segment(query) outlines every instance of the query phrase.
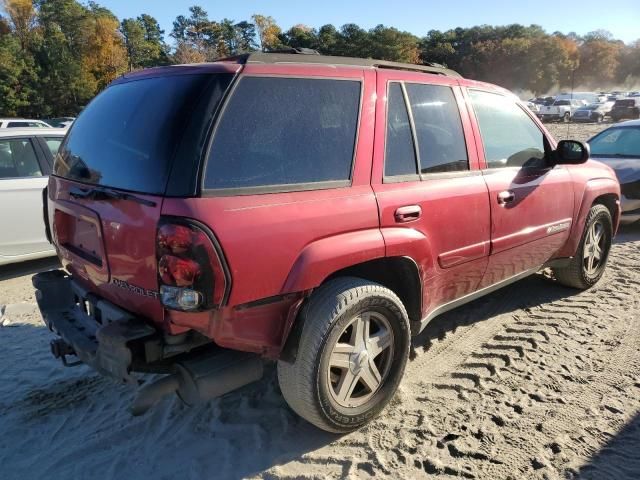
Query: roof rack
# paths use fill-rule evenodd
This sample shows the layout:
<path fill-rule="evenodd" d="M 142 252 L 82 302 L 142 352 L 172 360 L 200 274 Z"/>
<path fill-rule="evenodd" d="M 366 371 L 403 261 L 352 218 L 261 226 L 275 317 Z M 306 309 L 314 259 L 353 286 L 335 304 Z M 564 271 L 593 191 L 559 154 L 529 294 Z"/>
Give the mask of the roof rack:
<path fill-rule="evenodd" d="M 460 74 L 439 64 L 433 63 L 428 63 L 421 65 L 404 63 L 381 60 L 334 56 L 321 55 L 315 50 L 303 48 L 298 49 L 292 48 L 287 48 L 266 52 L 253 52 L 219 59 L 220 62 L 233 62 L 241 64 L 248 64 L 255 63 L 270 64 L 289 63 L 334 65 L 357 66 L 410 71 L 441 75 L 458 78 L 462 78 Z"/>

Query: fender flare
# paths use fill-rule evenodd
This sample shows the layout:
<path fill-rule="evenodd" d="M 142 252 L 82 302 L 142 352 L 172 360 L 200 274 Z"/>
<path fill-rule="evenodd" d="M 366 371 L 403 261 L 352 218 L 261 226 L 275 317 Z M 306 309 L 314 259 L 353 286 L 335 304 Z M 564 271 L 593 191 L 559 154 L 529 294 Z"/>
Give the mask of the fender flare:
<path fill-rule="evenodd" d="M 305 247 L 295 261 L 281 290 L 282 294 L 307 291 L 317 287 L 334 272 L 366 261 L 384 257 L 385 253 L 384 239 L 380 229 L 376 228 L 345 233 L 316 240 Z"/>
<path fill-rule="evenodd" d="M 569 237 L 565 245 L 559 253 L 558 257 L 570 257 L 574 255 L 582 236 L 587 216 L 596 199 L 604 195 L 615 195 L 618 202 L 620 198 L 620 189 L 619 185 L 615 180 L 605 177 L 588 180 L 585 184 L 580 203 L 575 212 L 575 220 L 573 223 Z M 616 217 L 613 218 L 614 226 L 614 231 L 616 224 Z"/>

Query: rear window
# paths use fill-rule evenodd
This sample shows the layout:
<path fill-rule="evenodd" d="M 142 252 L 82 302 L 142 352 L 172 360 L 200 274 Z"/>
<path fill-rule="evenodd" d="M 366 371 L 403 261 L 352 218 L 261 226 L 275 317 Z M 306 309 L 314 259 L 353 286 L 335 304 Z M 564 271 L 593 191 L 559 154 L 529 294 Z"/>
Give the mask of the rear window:
<path fill-rule="evenodd" d="M 191 170 L 194 163 L 199 161 L 203 146 L 195 143 L 187 149 L 181 148 L 181 142 L 187 130 L 202 129 L 202 124 L 210 121 L 211 111 L 216 107 L 231 79 L 231 74 L 186 74 L 144 79 L 113 85 L 97 96 L 75 121 L 58 154 L 54 166 L 54 174 L 86 183 L 152 194 L 163 194 L 165 190 L 176 152 L 182 152 L 176 168 Z M 208 104 L 206 110 L 200 107 Z"/>
<path fill-rule="evenodd" d="M 331 186 L 338 186 L 350 181 L 360 102 L 361 82 L 357 80 L 259 77 L 244 77 L 240 81 L 225 109 L 216 131 L 207 163 L 204 184 L 204 189 L 242 189 L 276 191 L 309 188 L 323 188 L 327 182 L 335 182 Z"/>

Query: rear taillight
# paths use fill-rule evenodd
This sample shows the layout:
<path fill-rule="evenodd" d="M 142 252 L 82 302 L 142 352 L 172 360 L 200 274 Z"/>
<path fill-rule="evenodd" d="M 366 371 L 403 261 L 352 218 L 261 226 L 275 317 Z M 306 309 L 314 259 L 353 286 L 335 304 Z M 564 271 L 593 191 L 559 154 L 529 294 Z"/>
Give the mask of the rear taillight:
<path fill-rule="evenodd" d="M 166 308 L 174 310 L 189 311 L 200 311 L 219 307 L 222 303 L 226 292 L 227 280 L 222 263 L 212 239 L 204 228 L 191 221 L 180 219 L 161 219 L 158 229 L 156 241 L 156 252 L 161 301 Z"/>

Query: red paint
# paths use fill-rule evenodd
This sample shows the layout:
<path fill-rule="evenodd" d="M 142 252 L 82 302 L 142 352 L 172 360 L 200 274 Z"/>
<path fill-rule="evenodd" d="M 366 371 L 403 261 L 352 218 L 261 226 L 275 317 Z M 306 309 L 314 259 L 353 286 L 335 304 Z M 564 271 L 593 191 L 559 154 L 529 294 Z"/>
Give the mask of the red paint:
<path fill-rule="evenodd" d="M 421 302 L 423 317 L 445 303 L 555 258 L 572 255 L 579 241 L 588 211 L 594 199 L 603 194 L 620 195 L 614 173 L 595 161 L 579 166 L 557 167 L 529 175 L 514 167 L 487 172 L 478 126 L 465 90 L 469 86 L 504 94 L 504 89 L 472 81 L 422 73 L 355 67 L 281 64 L 275 65 L 250 64 L 243 68 L 242 75 L 341 77 L 361 79 L 364 87 L 352 182 L 350 187 L 320 190 L 205 198 L 164 198 L 139 195 L 156 203 L 155 208 L 130 201 L 97 201 L 69 198 L 69 188 L 83 186 L 52 176 L 50 182 L 50 220 L 61 261 L 89 289 L 112 302 L 149 319 L 172 334 L 195 328 L 222 346 L 277 357 L 306 296 L 335 271 L 373 259 L 385 257 L 409 257 L 417 264 L 423 289 Z M 468 175 L 431 175 L 422 181 L 383 183 L 387 83 L 397 81 L 447 85 L 453 89 L 460 112 L 470 165 Z M 165 311 L 157 298 L 141 296 L 113 284 L 113 278 L 157 292 L 156 232 L 162 215 L 194 219 L 208 227 L 215 235 L 230 274 L 229 298 L 222 308 L 196 313 Z M 64 246 L 82 243 L 104 261 L 99 268 Z M 508 189 L 516 198 L 507 207 L 498 203 L 498 195 Z M 180 66 L 133 75 L 137 76 L 164 75 Z M 212 66 L 210 71 L 234 71 L 239 68 L 233 64 Z M 549 135 L 533 116 L 544 134 Z"/>

